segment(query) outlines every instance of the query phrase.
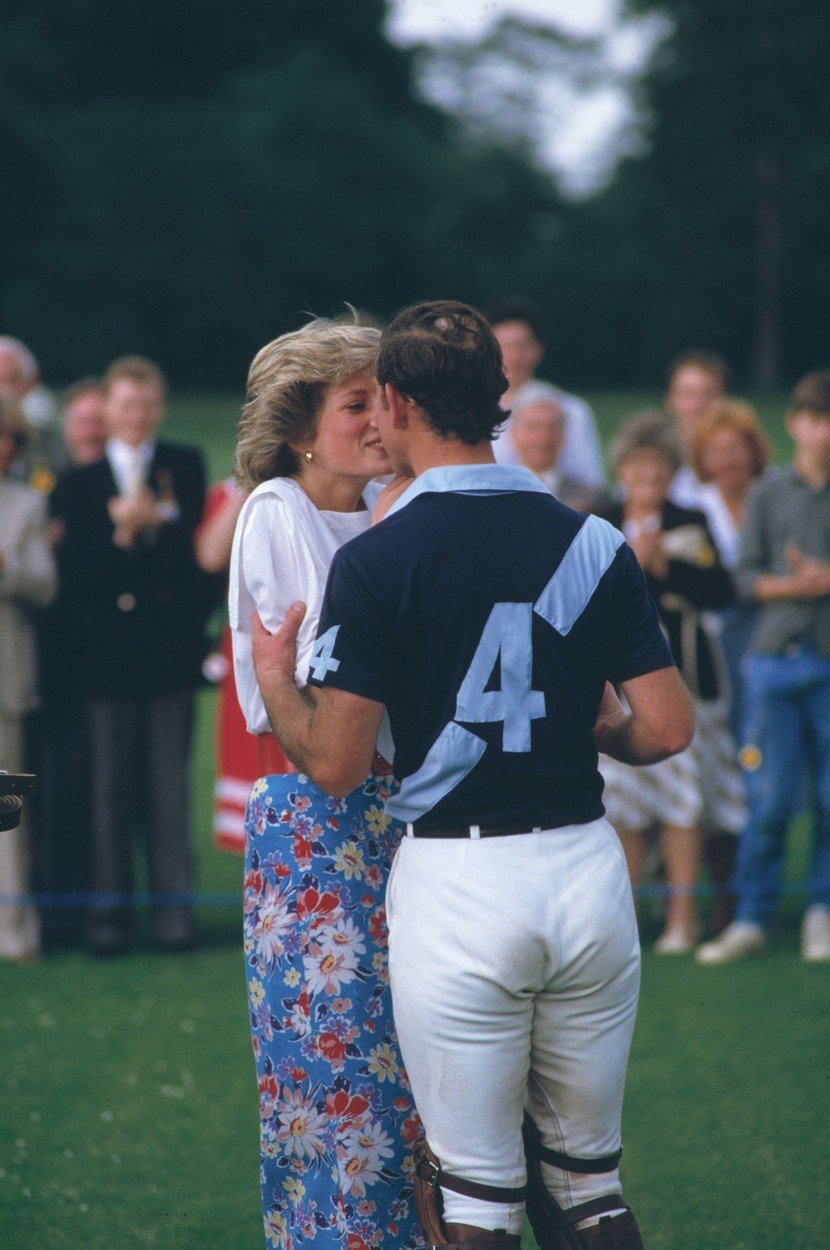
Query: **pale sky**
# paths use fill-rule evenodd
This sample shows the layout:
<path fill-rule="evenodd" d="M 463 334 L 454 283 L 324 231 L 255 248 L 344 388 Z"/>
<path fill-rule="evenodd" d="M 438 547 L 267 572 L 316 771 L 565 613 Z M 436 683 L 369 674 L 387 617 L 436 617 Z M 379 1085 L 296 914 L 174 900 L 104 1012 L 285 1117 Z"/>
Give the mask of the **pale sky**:
<path fill-rule="evenodd" d="M 616 0 L 549 0 L 393 0 L 392 34 L 402 39 L 428 38 L 434 35 L 478 34 L 497 17 L 515 14 L 543 23 L 549 22 L 565 27 L 574 33 L 587 34 L 599 33 L 611 24 L 617 9 Z"/>
<path fill-rule="evenodd" d="M 626 76 L 636 73 L 662 28 L 652 23 L 631 23 L 623 30 L 618 21 L 618 0 L 392 0 L 388 33 L 396 43 L 439 42 L 445 38 L 476 38 L 501 17 L 513 15 L 561 27 L 573 35 L 604 37 L 609 64 Z M 630 150 L 632 113 L 625 90 L 614 82 L 578 95 L 552 80 L 541 86 L 538 106 L 543 122 L 543 138 L 536 153 L 540 163 L 556 172 L 563 186 L 575 194 L 585 194 L 609 175 L 619 150 Z M 441 103 L 439 86 L 435 102 Z"/>

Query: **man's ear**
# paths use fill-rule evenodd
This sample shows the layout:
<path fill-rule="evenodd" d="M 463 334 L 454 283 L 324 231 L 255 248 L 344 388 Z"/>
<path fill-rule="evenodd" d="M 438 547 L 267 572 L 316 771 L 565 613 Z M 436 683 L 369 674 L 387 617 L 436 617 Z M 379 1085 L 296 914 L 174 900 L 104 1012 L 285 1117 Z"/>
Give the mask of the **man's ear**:
<path fill-rule="evenodd" d="M 391 383 L 384 383 L 383 391 L 386 407 L 390 413 L 393 429 L 406 429 L 409 423 L 409 418 L 414 404 L 412 400 L 401 393 Z"/>

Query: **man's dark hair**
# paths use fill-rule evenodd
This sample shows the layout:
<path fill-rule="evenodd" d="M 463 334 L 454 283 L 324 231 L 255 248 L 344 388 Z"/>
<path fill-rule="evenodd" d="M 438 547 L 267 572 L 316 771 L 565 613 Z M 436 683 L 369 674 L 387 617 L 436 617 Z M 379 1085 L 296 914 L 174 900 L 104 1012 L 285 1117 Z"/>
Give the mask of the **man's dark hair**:
<path fill-rule="evenodd" d="M 670 362 L 667 369 L 667 384 L 670 386 L 676 372 L 683 367 L 694 367 L 718 379 L 724 392 L 728 392 L 732 382 L 731 370 L 725 360 L 713 351 L 695 348 L 686 350 L 673 358 Z"/>
<path fill-rule="evenodd" d="M 377 368 L 378 381 L 382 385 L 389 383 L 423 410 L 432 429 L 442 437 L 458 439 L 469 445 L 493 439 L 496 428 L 504 422 L 508 414 L 499 407 L 499 399 L 508 388 L 498 343 L 486 319 L 470 306 L 454 301 L 427 301 L 406 308 L 395 315 L 382 332 Z"/>
<path fill-rule="evenodd" d="M 817 413 L 830 413 L 830 370 L 816 370 L 805 375 L 796 385 L 791 395 L 788 410 L 791 413 L 798 411 L 807 410 Z"/>
<path fill-rule="evenodd" d="M 491 326 L 495 327 L 504 323 L 517 321 L 527 324 L 535 338 L 541 343 L 543 339 L 542 323 L 540 313 L 536 306 L 529 302 L 518 298 L 507 298 L 488 305 L 484 310 L 484 315 Z"/>

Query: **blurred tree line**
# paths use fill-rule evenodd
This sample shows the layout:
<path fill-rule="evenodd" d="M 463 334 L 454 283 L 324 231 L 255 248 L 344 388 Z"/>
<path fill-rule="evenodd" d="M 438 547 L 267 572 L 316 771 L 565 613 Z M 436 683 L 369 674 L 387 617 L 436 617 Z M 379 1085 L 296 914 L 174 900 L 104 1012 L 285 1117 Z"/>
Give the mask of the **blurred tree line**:
<path fill-rule="evenodd" d="M 544 310 L 555 377 L 570 383 L 636 382 L 655 377 L 671 354 L 691 343 L 719 348 L 744 372 L 767 381 L 822 361 L 828 328 L 828 248 L 823 211 L 830 179 L 830 107 L 823 79 L 830 15 L 822 0 L 663 0 L 624 0 L 626 13 L 667 12 L 674 23 L 639 85 L 642 106 L 652 119 L 647 154 L 623 161 L 612 183 L 587 201 L 570 202 L 533 163 L 531 147 L 496 108 L 478 127 L 423 102 L 415 87 L 416 53 L 391 46 L 384 36 L 385 0 L 242 0 L 234 7 L 218 1 L 31 0 L 9 14 L 0 48 L 0 231 L 0 329 L 30 342 L 49 378 L 68 379 L 128 350 L 150 354 L 184 387 L 239 386 L 253 351 L 267 339 L 297 324 L 305 311 L 337 312 L 347 300 L 381 317 L 414 298 L 452 295 L 481 304 L 506 294 L 525 294 Z M 490 36 L 512 47 L 521 73 L 602 74 L 586 46 L 512 22 Z"/>
<path fill-rule="evenodd" d="M 0 134 L 4 150 L 0 224 L 5 243 L 2 282 L 2 328 L 32 344 L 48 377 L 69 378 L 127 350 L 144 352 L 160 360 L 178 384 L 193 386 L 239 385 L 253 352 L 268 338 L 297 324 L 305 311 L 342 311 L 344 299 L 382 316 L 404 301 L 450 292 L 481 301 L 493 290 L 526 286 L 548 247 L 537 222 L 558 203 L 549 179 L 502 146 L 456 139 L 446 118 L 416 98 L 410 57 L 383 39 L 384 0 L 339 5 L 326 0 L 187 0 L 74 0 L 31 0 L 17 9 L 0 49 Z"/>
<path fill-rule="evenodd" d="M 670 35 L 659 47 L 639 82 L 640 105 L 650 117 L 646 154 L 622 163 L 612 184 L 580 212 L 571 251 L 588 255 L 591 242 L 598 281 L 604 278 L 613 324 L 621 326 L 625 352 L 640 341 L 645 349 L 638 362 L 654 369 L 682 344 L 710 345 L 725 354 L 745 380 L 764 385 L 789 380 L 806 369 L 830 363 L 830 237 L 825 206 L 830 194 L 830 98 L 825 82 L 830 32 L 830 5 L 821 0 L 623 0 L 624 14 L 665 13 L 671 20 Z"/>

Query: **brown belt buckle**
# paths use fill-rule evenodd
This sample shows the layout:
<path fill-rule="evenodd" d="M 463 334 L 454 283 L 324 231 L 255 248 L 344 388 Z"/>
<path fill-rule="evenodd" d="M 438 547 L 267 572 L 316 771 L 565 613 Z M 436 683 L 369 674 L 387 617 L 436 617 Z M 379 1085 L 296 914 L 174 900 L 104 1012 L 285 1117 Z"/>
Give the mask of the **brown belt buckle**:
<path fill-rule="evenodd" d="M 440 1164 L 429 1158 L 424 1151 L 419 1151 L 416 1166 L 416 1172 L 419 1178 L 432 1188 L 438 1188 L 441 1172 Z"/>

